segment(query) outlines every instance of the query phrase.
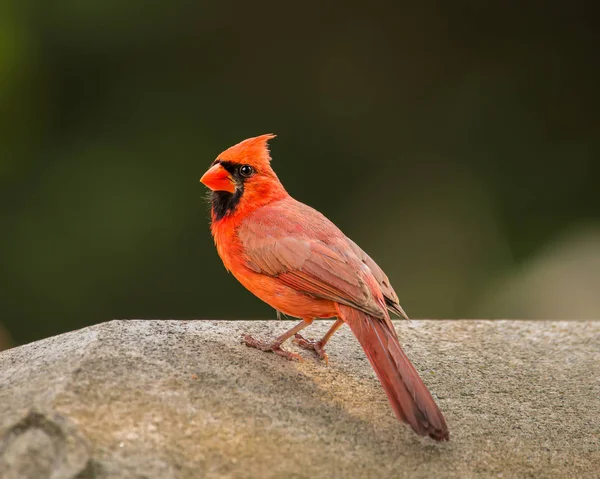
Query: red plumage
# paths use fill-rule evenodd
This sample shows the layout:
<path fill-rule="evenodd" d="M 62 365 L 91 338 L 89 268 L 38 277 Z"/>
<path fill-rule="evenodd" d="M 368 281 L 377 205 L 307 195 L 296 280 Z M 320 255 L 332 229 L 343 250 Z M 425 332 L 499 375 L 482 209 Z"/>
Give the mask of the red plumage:
<path fill-rule="evenodd" d="M 246 344 L 291 358 L 297 356 L 279 348 L 283 342 L 316 318 L 336 317 L 348 324 L 359 341 L 384 388 L 397 417 L 411 426 L 416 433 L 429 436 L 437 440 L 448 440 L 449 434 L 444 418 L 423 382 L 401 348 L 387 309 L 406 318 L 388 278 L 374 261 L 322 214 L 289 196 L 271 167 L 267 143 L 275 135 L 264 135 L 244 141 L 221 153 L 201 180 L 212 190 L 212 232 L 218 252 L 226 268 L 250 291 L 277 310 L 291 316 L 301 318 L 304 322 L 268 345 L 246 336 Z M 323 348 L 330 336 L 342 323 L 338 321 L 323 340 L 310 346 L 326 358 Z M 310 343 L 297 335 L 304 345 Z"/>

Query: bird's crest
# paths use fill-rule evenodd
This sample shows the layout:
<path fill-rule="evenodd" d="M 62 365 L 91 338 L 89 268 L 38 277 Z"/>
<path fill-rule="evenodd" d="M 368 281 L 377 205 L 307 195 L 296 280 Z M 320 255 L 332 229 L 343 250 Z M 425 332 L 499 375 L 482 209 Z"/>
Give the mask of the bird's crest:
<path fill-rule="evenodd" d="M 220 154 L 218 159 L 224 161 L 228 161 L 236 163 L 246 163 L 258 166 L 263 165 L 268 165 L 271 160 L 268 145 L 268 141 L 276 137 L 276 134 L 266 134 L 246 139 L 239 143 L 229 148 Z"/>

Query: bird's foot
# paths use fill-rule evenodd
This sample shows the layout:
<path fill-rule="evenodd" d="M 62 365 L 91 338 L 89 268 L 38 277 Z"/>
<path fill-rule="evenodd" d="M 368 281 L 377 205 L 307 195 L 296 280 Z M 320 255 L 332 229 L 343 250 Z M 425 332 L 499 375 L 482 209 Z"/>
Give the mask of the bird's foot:
<path fill-rule="evenodd" d="M 299 346 L 304 349 L 308 349 L 313 350 L 328 366 L 328 356 L 325 351 L 323 341 L 310 340 L 306 339 L 300 334 L 296 332 L 293 342 Z"/>
<path fill-rule="evenodd" d="M 303 362 L 303 358 L 299 354 L 288 351 L 281 348 L 281 344 L 276 341 L 272 342 L 261 341 L 256 339 L 249 335 L 245 335 L 243 338 L 243 342 L 246 346 L 258 349 L 262 351 L 268 352 L 272 352 L 289 360 Z"/>

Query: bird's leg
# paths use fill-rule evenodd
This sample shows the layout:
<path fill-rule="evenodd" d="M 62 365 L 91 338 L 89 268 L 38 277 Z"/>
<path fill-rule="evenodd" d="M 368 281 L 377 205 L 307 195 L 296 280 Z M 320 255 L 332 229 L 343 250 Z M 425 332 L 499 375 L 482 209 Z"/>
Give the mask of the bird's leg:
<path fill-rule="evenodd" d="M 315 351 L 318 356 L 322 359 L 328 364 L 328 356 L 324 349 L 326 344 L 334 333 L 345 323 L 341 319 L 337 319 L 335 323 L 331 327 L 321 340 L 317 341 L 313 340 L 308 340 L 298 333 L 295 334 L 294 343 L 305 349 L 311 349 Z"/>
<path fill-rule="evenodd" d="M 280 346 L 288 339 L 310 324 L 311 323 L 304 320 L 271 342 L 257 340 L 248 334 L 243 337 L 243 343 L 250 347 L 252 347 L 264 351 L 272 352 L 290 360 L 296 360 L 302 363 L 303 359 L 299 354 L 283 350 Z"/>

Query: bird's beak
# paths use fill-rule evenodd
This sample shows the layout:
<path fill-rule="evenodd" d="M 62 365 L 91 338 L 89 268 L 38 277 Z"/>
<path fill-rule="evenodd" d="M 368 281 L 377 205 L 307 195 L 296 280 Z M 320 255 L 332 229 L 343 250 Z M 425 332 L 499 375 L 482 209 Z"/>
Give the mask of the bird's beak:
<path fill-rule="evenodd" d="M 202 183 L 210 189 L 214 191 L 226 191 L 230 193 L 235 193 L 235 186 L 232 176 L 218 163 L 213 166 L 201 177 L 200 182 Z"/>

